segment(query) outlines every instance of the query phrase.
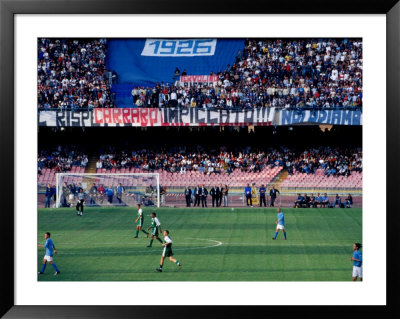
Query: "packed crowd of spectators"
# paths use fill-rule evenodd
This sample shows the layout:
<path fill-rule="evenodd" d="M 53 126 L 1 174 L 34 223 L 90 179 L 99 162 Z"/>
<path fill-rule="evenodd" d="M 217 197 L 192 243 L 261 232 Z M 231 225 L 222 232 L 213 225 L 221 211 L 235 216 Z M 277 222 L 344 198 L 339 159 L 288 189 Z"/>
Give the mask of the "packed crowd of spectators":
<path fill-rule="evenodd" d="M 72 147 L 66 147 L 61 145 L 54 148 L 39 150 L 38 155 L 38 174 L 41 174 L 42 169 L 46 168 L 53 169 L 57 172 L 67 172 L 71 170 L 71 167 L 75 166 L 86 167 L 88 162 L 88 157 L 84 150 L 76 146 Z"/>
<path fill-rule="evenodd" d="M 329 147 L 322 147 L 318 148 L 312 148 L 299 154 L 294 153 L 294 156 L 288 157 L 285 165 L 289 172 L 289 174 L 293 174 L 296 172 L 311 174 L 315 173 L 317 169 L 323 169 L 326 176 L 349 176 L 353 170 L 354 171 L 362 172 L 362 153 L 361 148 L 343 149 L 333 149 Z"/>
<path fill-rule="evenodd" d="M 314 109 L 338 108 L 361 109 L 362 105 L 362 43 L 360 39 L 264 39 L 248 39 L 245 44 L 243 52 L 239 51 L 235 62 L 232 66 L 228 65 L 225 70 L 211 73 L 217 75 L 219 80 L 215 86 L 211 84 L 199 84 L 181 87 L 177 82 L 157 84 L 153 87 L 133 87 L 132 92 L 133 104 L 137 107 L 193 107 L 230 109 L 235 108 L 277 107 L 299 109 L 303 108 Z M 175 80 L 181 75 L 187 75 L 186 69 L 182 72 L 177 68 L 174 75 Z"/>
<path fill-rule="evenodd" d="M 71 109 L 103 107 L 114 107 L 110 93 L 110 85 L 106 74 L 105 63 L 105 59 L 107 51 L 107 44 L 105 39 L 55 39 L 43 38 L 38 40 L 38 76 L 37 80 L 38 96 L 38 109 Z"/>
<path fill-rule="evenodd" d="M 97 168 L 106 170 L 127 168 L 135 168 L 151 172 L 158 170 L 174 173 L 184 174 L 188 171 L 198 171 L 205 174 L 218 174 L 226 172 L 229 174 L 238 169 L 244 172 L 259 172 L 268 167 L 272 168 L 278 166 L 288 170 L 291 175 L 297 171 L 302 173 L 313 174 L 320 168 L 324 170 L 326 176 L 337 175 L 349 176 L 352 171 L 362 171 L 362 154 L 361 149 L 355 148 L 342 150 L 323 147 L 299 151 L 282 147 L 278 149 L 270 148 L 263 150 L 247 147 L 242 149 L 228 150 L 225 146 L 218 149 L 205 149 L 201 147 L 159 147 L 150 149 L 144 146 L 129 150 L 117 150 L 111 147 L 101 153 L 96 165 Z"/>
<path fill-rule="evenodd" d="M 216 85 L 198 83 L 194 85 L 181 87 L 176 80 L 181 75 L 189 75 L 186 70 L 181 71 L 177 68 L 171 78 L 171 83 L 159 83 L 152 87 L 133 87 L 131 94 L 134 107 L 195 107 L 229 109 L 268 107 L 320 109 L 333 108 L 362 109 L 362 39 L 247 39 L 242 53 L 238 52 L 235 62 L 224 69 L 209 73 L 219 77 Z M 38 39 L 38 109 L 73 109 L 103 107 L 114 107 L 114 97 L 111 93 L 108 72 L 105 67 L 105 59 L 107 52 L 107 39 Z"/>

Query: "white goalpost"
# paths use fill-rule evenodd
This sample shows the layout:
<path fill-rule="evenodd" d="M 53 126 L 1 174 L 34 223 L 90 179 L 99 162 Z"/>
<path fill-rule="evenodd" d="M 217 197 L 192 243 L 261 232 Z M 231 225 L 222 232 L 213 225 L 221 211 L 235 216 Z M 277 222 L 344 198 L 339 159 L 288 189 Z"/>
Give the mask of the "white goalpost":
<path fill-rule="evenodd" d="M 85 199 L 85 206 L 135 206 L 139 203 L 145 206 L 155 206 L 160 207 L 160 186 L 158 173 L 56 173 L 56 207 L 70 207 L 76 204 L 80 189 Z"/>

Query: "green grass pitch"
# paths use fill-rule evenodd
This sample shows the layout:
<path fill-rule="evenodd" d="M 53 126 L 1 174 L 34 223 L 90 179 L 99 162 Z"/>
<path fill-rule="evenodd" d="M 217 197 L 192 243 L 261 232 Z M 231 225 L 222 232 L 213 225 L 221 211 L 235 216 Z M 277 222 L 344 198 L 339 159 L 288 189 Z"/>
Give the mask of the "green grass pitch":
<path fill-rule="evenodd" d="M 60 276 L 54 276 L 54 269 L 48 264 L 44 275 L 37 276 L 39 281 L 351 281 L 352 269 L 352 243 L 362 241 L 362 209 L 298 209 L 284 208 L 287 234 L 287 241 L 283 240 L 283 233 L 279 233 L 277 240 L 272 240 L 275 231 L 276 209 L 272 208 L 186 208 L 143 208 L 145 229 L 150 225 L 152 211 L 156 211 L 163 230 L 168 229 L 173 242 L 174 257 L 182 263 L 183 267 L 179 270 L 177 266 L 168 260 L 165 261 L 163 273 L 159 273 L 155 270 L 159 265 L 162 249 L 160 243 L 155 239 L 152 248 L 147 248 L 149 240 L 144 233 L 139 232 L 139 238 L 135 239 L 135 219 L 138 211 L 133 207 L 120 208 L 86 208 L 82 217 L 76 215 L 74 208 L 47 209 L 38 209 L 38 244 L 44 244 L 44 233 L 49 230 L 58 252 L 54 259 L 61 272 Z M 37 265 L 39 271 L 45 251 L 43 248 L 38 248 Z"/>

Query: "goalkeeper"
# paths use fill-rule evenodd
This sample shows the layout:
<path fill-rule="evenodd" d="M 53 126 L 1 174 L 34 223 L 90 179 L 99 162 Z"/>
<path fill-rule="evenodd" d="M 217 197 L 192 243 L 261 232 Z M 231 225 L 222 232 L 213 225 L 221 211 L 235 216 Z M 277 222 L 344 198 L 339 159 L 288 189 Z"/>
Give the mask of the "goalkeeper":
<path fill-rule="evenodd" d="M 84 193 L 82 188 L 80 188 L 80 190 L 77 196 L 78 197 L 78 201 L 76 207 L 77 214 L 78 216 L 82 216 L 83 214 L 83 210 L 86 194 Z"/>

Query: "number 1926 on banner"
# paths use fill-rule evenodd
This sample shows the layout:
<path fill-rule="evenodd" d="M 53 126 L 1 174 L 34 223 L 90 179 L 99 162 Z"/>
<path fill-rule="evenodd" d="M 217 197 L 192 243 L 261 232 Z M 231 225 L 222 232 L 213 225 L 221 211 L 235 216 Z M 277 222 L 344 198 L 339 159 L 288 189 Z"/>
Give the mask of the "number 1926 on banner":
<path fill-rule="evenodd" d="M 211 56 L 215 54 L 217 39 L 146 39 L 145 45 L 141 54 L 143 56 L 171 57 L 182 57 L 205 56 Z"/>

